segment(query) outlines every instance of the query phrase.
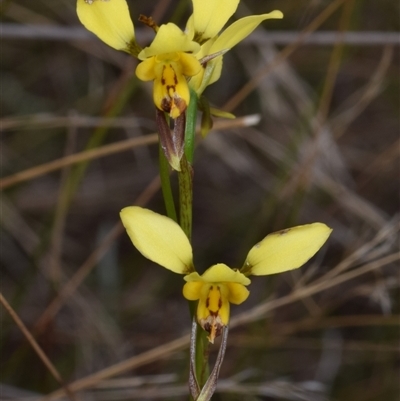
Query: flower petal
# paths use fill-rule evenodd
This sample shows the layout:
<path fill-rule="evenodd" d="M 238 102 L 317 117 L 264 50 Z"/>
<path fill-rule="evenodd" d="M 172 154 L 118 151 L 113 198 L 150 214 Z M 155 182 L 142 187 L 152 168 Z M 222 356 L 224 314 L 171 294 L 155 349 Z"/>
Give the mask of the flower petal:
<path fill-rule="evenodd" d="M 156 78 L 155 69 L 156 61 L 156 57 L 153 57 L 146 59 L 141 62 L 137 65 L 136 72 L 137 77 L 141 80 L 144 81 L 150 81 L 155 79 Z"/>
<path fill-rule="evenodd" d="M 195 75 L 201 71 L 202 67 L 199 61 L 193 55 L 182 52 L 180 52 L 179 55 L 179 62 L 182 68 L 182 74 L 188 77 L 194 76 Z"/>
<path fill-rule="evenodd" d="M 128 52 L 132 52 L 132 47 L 136 46 L 133 24 L 131 20 L 126 0 L 121 0 L 103 1 L 97 0 L 90 4 L 82 0 L 77 0 L 77 14 L 82 24 L 90 31 L 100 38 L 104 42 L 115 49 Z"/>
<path fill-rule="evenodd" d="M 217 35 L 236 10 L 240 0 L 193 0 L 193 23 L 195 34 L 195 39 L 201 43 L 208 39 Z"/>
<path fill-rule="evenodd" d="M 139 54 L 138 58 L 141 60 L 154 56 L 169 53 L 179 52 L 196 53 L 200 50 L 200 45 L 189 38 L 179 27 L 172 23 L 168 23 L 160 26 L 154 39 L 150 46 L 143 49 Z"/>
<path fill-rule="evenodd" d="M 215 82 L 220 78 L 222 69 L 222 56 L 220 56 L 208 62 L 205 68 L 202 68 L 199 73 L 192 77 L 189 82 L 189 86 L 196 91 L 196 93 L 200 96 L 206 88 L 208 86 Z"/>
<path fill-rule="evenodd" d="M 229 290 L 228 299 L 229 302 L 237 305 L 243 303 L 248 297 L 250 293 L 248 289 L 243 285 L 238 283 L 229 282 L 224 284 L 228 289 Z"/>
<path fill-rule="evenodd" d="M 204 272 L 201 276 L 201 280 L 205 282 L 212 283 L 224 283 L 228 282 L 239 283 L 243 285 L 249 285 L 251 281 L 241 273 L 239 271 L 231 269 L 227 265 L 223 264 L 217 264 L 212 266 Z M 187 281 L 191 280 L 192 275 L 183 278 Z"/>
<path fill-rule="evenodd" d="M 204 282 L 200 281 L 193 281 L 185 283 L 185 284 L 183 288 L 183 295 L 187 300 L 194 301 L 199 299 L 201 295 L 201 291 L 204 285 Z M 196 273 L 191 273 L 194 274 L 198 274 Z"/>
<path fill-rule="evenodd" d="M 222 50 L 230 49 L 244 39 L 257 28 L 258 25 L 263 21 L 267 19 L 280 19 L 284 17 L 281 11 L 276 10 L 269 13 L 260 15 L 245 17 L 235 22 L 222 32 L 221 34 L 212 46 L 210 50 L 210 54 L 218 52 Z"/>
<path fill-rule="evenodd" d="M 178 224 L 171 219 L 144 208 L 134 206 L 124 208 L 120 213 L 120 217 L 127 232 L 134 245 L 142 255 L 156 263 L 176 273 L 183 274 L 193 272 L 192 249 L 188 239 Z"/>
<path fill-rule="evenodd" d="M 241 271 L 245 273 L 256 275 L 266 275 L 278 273 L 298 268 L 310 259 L 322 246 L 328 238 L 332 230 L 323 223 L 315 223 L 294 227 L 270 234 L 252 248 L 247 256 L 245 263 Z"/>

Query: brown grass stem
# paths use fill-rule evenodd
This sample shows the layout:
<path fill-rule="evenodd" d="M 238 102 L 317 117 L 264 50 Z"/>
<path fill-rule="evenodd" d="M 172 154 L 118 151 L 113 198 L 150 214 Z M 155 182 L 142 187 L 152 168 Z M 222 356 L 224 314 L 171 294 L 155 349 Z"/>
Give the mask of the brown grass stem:
<path fill-rule="evenodd" d="M 258 320 L 267 313 L 277 308 L 294 302 L 299 300 L 324 291 L 338 285 L 389 264 L 399 260 L 400 256 L 398 252 L 396 252 L 364 265 L 358 268 L 328 280 L 315 284 L 312 283 L 306 286 L 296 290 L 285 296 L 275 299 L 267 301 L 264 303 L 238 315 L 232 319 L 230 325 L 234 327 Z"/>
<path fill-rule="evenodd" d="M 60 374 L 57 369 L 50 360 L 25 325 L 18 315 L 4 297 L 0 291 L 0 302 L 9 314 L 15 323 L 21 331 L 29 343 L 32 348 L 57 382 L 61 385 L 65 394 L 73 401 L 77 401 L 76 397 L 73 393 L 70 387 L 66 385 Z"/>
<path fill-rule="evenodd" d="M 122 224 L 123 223 L 117 222 L 100 244 L 89 256 L 86 260 L 79 268 L 74 275 L 70 278 L 57 295 L 45 310 L 37 321 L 34 328 L 34 333 L 41 333 L 47 325 L 54 317 L 65 303 L 73 294 L 100 260 L 107 252 L 110 247 L 115 241 L 124 231 Z M 159 177 L 157 175 L 150 183 L 137 199 L 134 205 L 144 206 L 159 189 L 160 185 Z"/>
<path fill-rule="evenodd" d="M 267 65 L 260 71 L 248 82 L 224 105 L 223 109 L 227 111 L 232 111 L 257 87 L 264 78 L 267 75 L 277 67 L 291 55 L 296 50 L 303 44 L 305 40 L 310 34 L 321 26 L 346 0 L 335 0 L 326 7 L 298 36 L 297 40 L 284 48 L 271 63 Z"/>
<path fill-rule="evenodd" d="M 118 153 L 130 150 L 133 148 L 158 143 L 158 135 L 154 133 L 141 137 L 128 139 L 107 145 L 94 149 L 84 151 L 60 158 L 56 160 L 37 166 L 30 168 L 4 178 L 0 179 L 0 189 L 5 189 L 15 185 L 61 169 L 78 163 L 92 160 Z M 222 130 L 240 127 L 245 127 L 259 123 L 259 115 L 249 115 L 232 120 L 220 120 L 215 122 L 213 130 Z"/>

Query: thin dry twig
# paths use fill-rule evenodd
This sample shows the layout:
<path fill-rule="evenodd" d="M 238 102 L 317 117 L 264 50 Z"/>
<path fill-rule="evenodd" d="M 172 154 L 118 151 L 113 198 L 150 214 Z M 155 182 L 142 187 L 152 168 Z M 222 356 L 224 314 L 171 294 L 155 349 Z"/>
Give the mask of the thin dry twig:
<path fill-rule="evenodd" d="M 357 91 L 348 97 L 340 106 L 340 110 L 336 112 L 336 116 L 332 117 L 330 122 L 336 139 L 340 138 L 343 134 L 348 126 L 359 116 L 376 97 L 380 92 L 383 85 L 384 79 L 393 58 L 393 46 L 387 46 L 383 49 L 382 56 L 377 67 L 365 87 Z M 371 170 L 371 165 L 367 166 L 367 170 Z"/>
<path fill-rule="evenodd" d="M 56 368 L 44 352 L 40 346 L 25 325 L 11 306 L 8 302 L 0 291 L 0 302 L 7 311 L 11 317 L 19 328 L 33 349 L 44 364 L 47 368 L 56 381 L 61 385 L 65 394 L 73 401 L 77 401 L 76 397 L 73 393 L 71 388 L 67 385 L 65 383 L 60 374 Z"/>
<path fill-rule="evenodd" d="M 72 277 L 68 281 L 42 314 L 36 323 L 33 332 L 38 333 L 42 332 L 50 321 L 57 313 L 68 299 L 77 289 L 100 260 L 106 253 L 110 247 L 115 241 L 124 231 L 122 224 L 118 221 L 113 227 L 97 248 L 93 251 Z M 149 184 L 136 200 L 135 205 L 144 206 L 160 188 L 160 180 L 157 175 Z"/>
<path fill-rule="evenodd" d="M 310 34 L 321 26 L 346 0 L 336 0 L 331 3 L 307 26 L 299 35 L 296 41 L 283 49 L 272 62 L 260 71 L 233 96 L 230 99 L 224 106 L 224 110 L 231 111 L 235 109 L 259 84 L 264 78 L 267 75 L 284 61 L 296 50 L 303 44 L 305 40 Z"/>
<path fill-rule="evenodd" d="M 72 383 L 68 386 L 74 391 L 78 391 L 94 387 L 98 383 L 106 379 L 123 373 L 138 367 L 169 356 L 173 353 L 186 348 L 189 343 L 189 334 L 188 334 L 170 342 L 154 348 L 141 354 L 125 360 Z M 40 401 L 49 401 L 58 399 L 64 395 L 64 390 L 60 389 L 39 400 Z"/>
<path fill-rule="evenodd" d="M 37 23 L 33 24 L 25 23 L 1 23 L 2 40 L 39 40 L 58 41 L 62 42 L 67 41 L 81 41 L 98 42 L 97 38 L 89 33 L 86 29 L 80 26 L 69 26 L 49 25 L 50 20 L 42 24 Z M 352 31 L 346 33 L 344 40 L 346 44 L 354 46 L 379 46 L 391 44 L 396 45 L 400 45 L 400 39 L 397 32 L 367 31 Z M 265 43 L 279 45 L 287 45 L 297 41 L 301 32 L 293 31 L 269 31 L 267 32 L 254 32 L 242 42 L 247 45 L 261 45 Z M 304 39 L 304 45 L 330 46 L 337 40 L 335 31 L 321 31 L 319 32 L 314 32 Z M 139 43 L 146 43 L 153 39 L 153 32 L 145 28 L 136 27 L 135 34 Z M 155 14 L 152 15 L 155 20 L 159 20 Z"/>
<path fill-rule="evenodd" d="M 61 282 L 61 273 L 60 269 L 61 255 L 63 243 L 65 225 L 69 207 L 68 196 L 68 190 L 67 179 L 70 172 L 70 166 L 65 166 L 62 171 L 60 183 L 60 186 L 51 236 L 51 246 L 49 252 L 49 275 L 54 284 L 57 285 Z M 70 127 L 70 132 L 68 133 L 65 154 L 67 158 L 71 153 L 72 155 L 76 142 L 76 132 L 75 127 Z"/>
<path fill-rule="evenodd" d="M 333 279 L 314 284 L 312 283 L 296 290 L 286 296 L 266 302 L 256 307 L 249 311 L 241 313 L 231 320 L 230 325 L 233 327 L 258 320 L 267 313 L 274 309 L 291 303 L 312 295 L 316 294 L 353 279 L 369 272 L 375 270 L 399 260 L 400 256 L 398 252 L 396 252 L 364 265 L 358 268 L 333 278 Z"/>
<path fill-rule="evenodd" d="M 372 240 L 364 244 L 351 254 L 340 262 L 335 268 L 330 270 L 324 275 L 315 281 L 314 283 L 321 283 L 336 277 L 341 273 L 345 271 L 359 261 L 364 257 L 373 249 L 380 243 L 384 242 L 386 240 L 390 237 L 395 236 L 400 229 L 400 223 L 396 217 L 392 220 L 381 229 Z"/>
<path fill-rule="evenodd" d="M 28 169 L 4 178 L 0 180 L 0 189 L 5 189 L 22 182 L 30 180 L 71 165 L 86 161 L 92 160 L 129 150 L 133 148 L 157 143 L 158 139 L 158 135 L 154 133 L 142 137 L 134 138 L 121 141 L 107 145 L 98 148 L 80 152 Z M 261 118 L 256 114 L 242 117 L 232 120 L 220 120 L 215 122 L 213 130 L 221 130 L 239 127 L 245 127 L 257 124 Z M 66 122 L 71 121 L 66 119 Z"/>
<path fill-rule="evenodd" d="M 0 180 L 0 189 L 4 189 L 22 182 L 30 180 L 71 165 L 86 161 L 92 160 L 131 149 L 138 146 L 142 146 L 157 143 L 158 138 L 157 134 L 152 134 L 142 137 L 129 139 L 98 148 L 77 153 L 31 168 L 4 178 Z"/>
<path fill-rule="evenodd" d="M 350 19 L 354 6 L 355 0 L 348 0 L 344 5 L 342 14 L 339 21 L 337 42 L 334 45 L 329 62 L 323 88 L 322 93 L 314 121 L 313 137 L 311 145 L 305 158 L 301 163 L 301 166 L 297 166 L 290 179 L 281 190 L 280 196 L 286 198 L 291 197 L 298 187 L 308 187 L 313 176 L 311 172 L 317 160 L 320 149 L 319 145 L 321 136 L 328 117 L 330 107 L 334 88 L 339 71 L 344 47 L 342 38 L 350 23 Z"/>

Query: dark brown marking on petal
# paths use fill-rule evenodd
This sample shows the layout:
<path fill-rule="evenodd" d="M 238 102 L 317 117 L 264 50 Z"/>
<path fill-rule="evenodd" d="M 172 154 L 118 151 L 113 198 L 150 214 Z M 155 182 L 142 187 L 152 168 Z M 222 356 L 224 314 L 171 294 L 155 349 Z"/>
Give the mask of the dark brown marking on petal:
<path fill-rule="evenodd" d="M 208 339 L 212 344 L 214 341 L 214 339 L 222 334 L 222 331 L 225 326 L 222 322 L 220 316 L 213 316 L 209 315 L 206 319 L 200 319 L 199 323 L 202 328 L 207 332 L 209 333 Z"/>
<path fill-rule="evenodd" d="M 175 95 L 174 98 L 174 102 L 175 106 L 179 109 L 180 113 L 182 113 L 186 110 L 187 106 L 185 100 Z"/>
<path fill-rule="evenodd" d="M 162 110 L 168 113 L 169 113 L 171 109 L 171 105 L 172 103 L 171 99 L 166 99 L 168 98 L 164 97 L 161 102 L 161 106 Z"/>
<path fill-rule="evenodd" d="M 283 235 L 289 232 L 290 230 L 290 228 L 282 230 L 281 230 L 276 233 L 276 234 L 281 235 Z"/>
<path fill-rule="evenodd" d="M 178 81 L 177 76 L 174 70 L 174 81 L 175 85 L 178 85 Z M 172 66 L 171 67 L 172 69 Z"/>

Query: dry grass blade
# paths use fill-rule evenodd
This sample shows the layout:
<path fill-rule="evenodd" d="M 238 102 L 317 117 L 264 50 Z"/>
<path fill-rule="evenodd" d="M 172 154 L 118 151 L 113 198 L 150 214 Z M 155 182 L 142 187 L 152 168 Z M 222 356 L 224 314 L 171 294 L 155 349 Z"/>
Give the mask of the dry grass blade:
<path fill-rule="evenodd" d="M 5 189 L 16 184 L 36 178 L 49 173 L 81 162 L 93 160 L 102 157 L 129 150 L 135 147 L 148 145 L 157 143 L 157 134 L 152 134 L 144 137 L 130 139 L 116 143 L 104 146 L 100 148 L 81 152 L 61 158 L 51 162 L 31 168 L 0 180 L 0 189 Z"/>
<path fill-rule="evenodd" d="M 0 189 L 5 189 L 22 182 L 30 180 L 60 169 L 82 162 L 94 160 L 103 157 L 133 149 L 133 148 L 158 143 L 158 135 L 154 133 L 143 137 L 129 139 L 101 147 L 96 149 L 84 151 L 61 158 L 20 172 L 4 178 L 0 179 Z M 214 125 L 214 129 L 221 130 L 254 125 L 258 123 L 260 119 L 258 115 L 248 115 L 234 120 L 222 121 L 216 121 Z"/>
<path fill-rule="evenodd" d="M 231 326 L 234 327 L 259 320 L 267 313 L 274 309 L 278 308 L 304 298 L 311 296 L 348 281 L 389 264 L 393 263 L 399 260 L 400 256 L 398 252 L 395 252 L 351 271 L 340 275 L 330 280 L 328 280 L 315 284 L 312 283 L 294 291 L 288 295 L 271 301 L 268 301 L 254 308 L 235 317 L 231 321 Z"/>
<path fill-rule="evenodd" d="M 124 373 L 135 368 L 167 357 L 173 353 L 183 349 L 187 347 L 190 339 L 188 334 L 175 340 L 146 352 L 123 361 L 84 378 L 69 384 L 70 389 L 73 391 L 79 391 L 94 387 L 105 379 Z M 52 401 L 61 398 L 65 394 L 63 390 L 58 390 L 39 400 L 40 401 Z"/>
<path fill-rule="evenodd" d="M 264 78 L 266 76 L 284 61 L 297 49 L 303 44 L 305 39 L 333 14 L 346 0 L 335 0 L 326 7 L 300 34 L 295 42 L 289 45 L 279 53 L 275 60 L 260 71 L 233 96 L 224 106 L 224 110 L 231 111 L 235 109 L 260 83 Z"/>
<path fill-rule="evenodd" d="M 60 374 L 56 368 L 44 352 L 22 321 L 14 310 L 8 302 L 4 297 L 2 293 L 0 293 L 0 302 L 9 314 L 21 331 L 29 343 L 32 348 L 47 368 L 56 381 L 61 385 L 65 394 L 73 401 L 78 401 L 72 390 L 69 386 L 65 384 Z"/>
<path fill-rule="evenodd" d="M 118 222 L 114 226 L 99 246 L 99 247 L 92 252 L 84 263 L 62 288 L 57 296 L 46 309 L 36 323 L 34 331 L 38 333 L 42 332 L 51 319 L 55 318 L 54 317 L 63 305 L 73 294 L 96 265 L 103 256 L 105 255 L 109 248 L 124 231 L 122 223 Z M 159 189 L 160 187 L 160 181 L 158 176 L 153 179 L 153 180 L 137 199 L 134 205 L 144 206 Z"/>

